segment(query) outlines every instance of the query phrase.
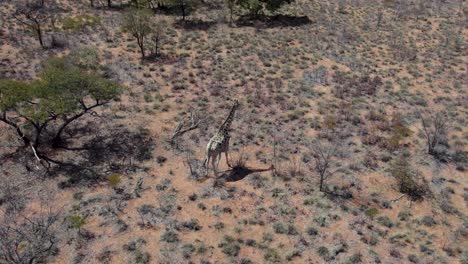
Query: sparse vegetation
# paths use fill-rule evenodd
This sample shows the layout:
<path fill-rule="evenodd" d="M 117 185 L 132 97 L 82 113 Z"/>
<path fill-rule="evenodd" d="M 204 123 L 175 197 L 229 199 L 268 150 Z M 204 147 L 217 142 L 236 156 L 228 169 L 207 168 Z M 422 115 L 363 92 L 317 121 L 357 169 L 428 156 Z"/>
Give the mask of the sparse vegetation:
<path fill-rule="evenodd" d="M 466 232 L 468 145 L 466 94 L 466 8 L 462 0 L 307 1 L 299 0 L 107 0 L 101 1 L 15 0 L 0 3 L 0 263 L 335 263 L 467 263 Z M 203 161 L 208 142 L 214 158 L 225 152 L 209 171 Z M 229 112 L 235 100 L 240 104 L 235 111 Z"/>

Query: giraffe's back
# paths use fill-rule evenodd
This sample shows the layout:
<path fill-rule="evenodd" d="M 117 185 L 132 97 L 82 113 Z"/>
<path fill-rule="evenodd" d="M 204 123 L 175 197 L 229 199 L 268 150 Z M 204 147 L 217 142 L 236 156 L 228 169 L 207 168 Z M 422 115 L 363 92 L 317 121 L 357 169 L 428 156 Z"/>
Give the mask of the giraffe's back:
<path fill-rule="evenodd" d="M 211 151 L 220 152 L 226 151 L 227 147 L 229 143 L 229 135 L 225 135 L 221 133 L 219 133 L 212 137 L 209 143 L 208 149 Z"/>

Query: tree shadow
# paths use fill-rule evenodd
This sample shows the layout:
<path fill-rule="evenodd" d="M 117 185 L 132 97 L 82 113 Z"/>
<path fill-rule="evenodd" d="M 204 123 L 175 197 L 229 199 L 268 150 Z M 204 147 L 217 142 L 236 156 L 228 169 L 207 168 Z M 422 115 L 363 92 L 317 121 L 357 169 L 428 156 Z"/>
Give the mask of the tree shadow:
<path fill-rule="evenodd" d="M 131 131 L 126 128 L 119 128 L 97 136 L 93 137 L 80 147 L 61 147 L 67 154 L 67 162 L 58 161 L 54 167 L 49 171 L 51 175 L 66 175 L 67 179 L 58 185 L 63 188 L 75 186 L 78 184 L 94 184 L 100 182 L 107 176 L 112 173 L 120 173 L 124 174 L 130 171 L 135 171 L 140 168 L 143 161 L 151 159 L 155 143 L 147 130 Z"/>
<path fill-rule="evenodd" d="M 295 16 L 278 14 L 274 16 L 260 15 L 254 16 L 250 15 L 246 15 L 242 16 L 236 21 L 236 25 L 242 27 L 252 27 L 265 28 L 288 27 L 298 27 L 310 24 L 313 22 L 306 16 Z"/>

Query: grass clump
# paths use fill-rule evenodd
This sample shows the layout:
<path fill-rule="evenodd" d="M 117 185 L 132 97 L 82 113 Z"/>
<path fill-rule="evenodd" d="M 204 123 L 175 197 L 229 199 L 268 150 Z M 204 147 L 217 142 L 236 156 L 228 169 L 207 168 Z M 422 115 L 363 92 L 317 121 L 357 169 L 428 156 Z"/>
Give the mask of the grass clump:
<path fill-rule="evenodd" d="M 223 240 L 218 244 L 218 247 L 221 248 L 222 252 L 228 256 L 237 256 L 240 250 L 240 246 L 239 244 L 233 237 L 229 236 L 224 236 Z"/>

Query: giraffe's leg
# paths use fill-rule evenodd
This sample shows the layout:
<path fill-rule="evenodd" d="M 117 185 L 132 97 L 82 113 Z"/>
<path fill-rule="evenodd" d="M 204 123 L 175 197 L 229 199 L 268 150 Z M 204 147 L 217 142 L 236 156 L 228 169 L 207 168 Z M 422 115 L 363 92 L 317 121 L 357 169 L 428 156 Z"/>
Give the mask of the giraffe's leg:
<path fill-rule="evenodd" d="M 228 151 L 226 151 L 225 154 L 226 162 L 229 167 L 232 168 L 232 167 L 229 161 L 228 155 Z"/>
<path fill-rule="evenodd" d="M 219 167 L 219 163 L 221 159 L 221 153 L 222 152 L 218 153 L 217 160 L 217 165 L 216 163 L 217 169 Z"/>
<path fill-rule="evenodd" d="M 212 158 L 212 164 L 215 176 L 216 179 L 217 176 L 217 163 L 215 158 L 217 157 L 215 156 L 213 157 Z"/>
<path fill-rule="evenodd" d="M 204 164 L 203 164 L 206 171 L 206 175 L 210 174 L 209 173 L 209 161 L 210 157 L 207 153 L 205 160 L 204 159 Z"/>

